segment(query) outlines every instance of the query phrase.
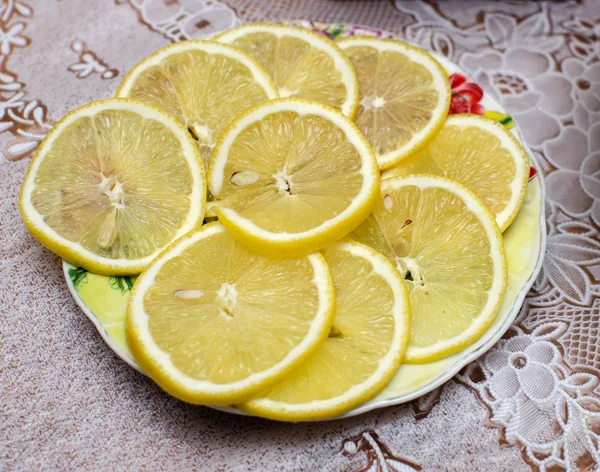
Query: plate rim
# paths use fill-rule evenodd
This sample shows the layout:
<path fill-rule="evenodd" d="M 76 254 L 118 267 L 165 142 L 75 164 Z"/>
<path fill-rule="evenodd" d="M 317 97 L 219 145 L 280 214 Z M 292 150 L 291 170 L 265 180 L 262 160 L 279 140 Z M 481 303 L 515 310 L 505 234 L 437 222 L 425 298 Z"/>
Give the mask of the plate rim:
<path fill-rule="evenodd" d="M 342 415 L 318 421 L 329 421 L 357 416 L 377 409 L 404 404 L 423 396 L 449 381 L 464 367 L 482 356 L 493 347 L 508 330 L 513 323 L 521 309 L 527 295 L 541 271 L 547 244 L 546 211 L 545 207 L 546 193 L 546 187 L 542 173 L 538 171 L 537 175 L 540 185 L 539 244 L 539 250 L 536 263 L 529 277 L 519 291 L 505 320 L 488 340 L 476 349 L 461 357 L 437 376 L 413 392 L 391 398 L 378 400 L 373 399 L 353 409 Z M 93 324 L 106 344 L 117 356 L 143 375 L 147 376 L 136 363 L 125 354 L 110 336 L 97 317 L 81 298 L 69 276 L 68 271 L 72 266 L 66 261 L 62 260 L 63 272 L 68 289 L 76 304 Z M 520 125 L 514 120 L 518 140 L 525 150 L 531 162 L 537 170 L 541 169 L 538 160 L 523 139 Z M 386 31 L 357 24 L 343 23 L 342 26 L 349 28 L 357 27 L 379 32 L 412 44 L 397 34 Z M 213 409 L 243 416 L 254 416 L 232 407 L 221 407 L 205 405 Z M 505 107 L 500 104 L 494 91 L 483 86 L 485 93 L 505 111 Z M 443 57 L 441 61 L 449 61 L 468 77 L 461 67 L 449 58 Z M 439 60 L 441 56 L 437 53 L 427 48 L 423 48 Z M 322 23 L 330 26 L 336 23 Z"/>
<path fill-rule="evenodd" d="M 510 328 L 524 304 L 526 297 L 542 269 L 547 242 L 547 235 L 545 205 L 546 190 L 544 180 L 538 172 L 540 184 L 540 213 L 538 222 L 540 226 L 539 247 L 536 263 L 528 279 L 519 291 L 504 322 L 486 342 L 451 365 L 441 374 L 430 381 L 414 392 L 389 399 L 368 402 L 337 418 L 346 418 L 384 407 L 403 404 L 427 394 L 449 381 L 465 366 L 481 357 L 495 345 Z M 531 161 L 539 168 L 539 164 L 527 146 L 523 146 L 528 154 Z M 514 122 L 520 135 L 520 127 Z M 396 401 L 401 397 L 402 401 Z"/>
<path fill-rule="evenodd" d="M 121 359 L 137 371 L 146 376 L 148 375 L 140 369 L 138 364 L 128 357 L 116 344 L 107 332 L 105 327 L 101 323 L 97 316 L 93 312 L 83 301 L 72 282 L 68 272 L 70 268 L 75 267 L 63 259 L 61 259 L 62 263 L 63 274 L 67 283 L 67 287 L 75 302 L 93 324 L 109 348 Z"/>

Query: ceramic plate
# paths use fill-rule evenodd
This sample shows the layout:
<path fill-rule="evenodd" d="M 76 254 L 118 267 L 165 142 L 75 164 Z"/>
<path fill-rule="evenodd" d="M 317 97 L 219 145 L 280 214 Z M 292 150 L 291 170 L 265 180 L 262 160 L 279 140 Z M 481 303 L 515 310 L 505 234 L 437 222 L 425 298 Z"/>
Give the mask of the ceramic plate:
<path fill-rule="evenodd" d="M 516 219 L 503 235 L 508 263 L 508 287 L 501 310 L 492 326 L 476 343 L 463 351 L 441 360 L 424 365 L 402 365 L 391 382 L 377 397 L 344 415 L 348 417 L 386 406 L 408 402 L 433 390 L 454 376 L 462 367 L 481 356 L 497 342 L 510 326 L 520 310 L 521 306 L 541 267 L 546 242 L 544 204 L 544 188 L 542 180 L 535 170 L 540 168 L 530 152 L 532 171 L 524 203 Z M 127 300 L 136 277 L 106 277 L 90 273 L 63 262 L 64 273 L 70 291 L 76 302 L 92 322 L 111 349 L 128 364 L 141 371 L 132 356 L 127 344 L 124 324 Z M 523 145 L 522 138 L 510 116 L 497 101 L 487 94 L 479 94 L 459 67 L 445 58 L 434 54 L 447 71 L 453 87 L 453 96 L 458 99 L 451 112 L 462 111 L 467 104 L 471 111 L 481 114 L 500 122 L 509 129 Z M 365 34 L 394 38 L 392 34 L 356 26 L 328 25 L 310 22 L 295 22 L 301 26 L 312 29 L 333 39 L 350 35 Z M 219 408 L 233 413 L 244 414 L 233 408 Z M 463 89 L 472 92 L 462 96 Z"/>

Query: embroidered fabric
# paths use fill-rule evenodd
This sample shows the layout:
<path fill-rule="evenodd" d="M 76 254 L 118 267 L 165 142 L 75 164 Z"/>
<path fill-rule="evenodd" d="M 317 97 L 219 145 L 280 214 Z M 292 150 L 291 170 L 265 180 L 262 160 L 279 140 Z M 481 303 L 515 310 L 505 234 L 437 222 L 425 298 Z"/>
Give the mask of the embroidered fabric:
<path fill-rule="evenodd" d="M 81 0 L 0 0 L 0 146 L 3 150 L 0 166 L 0 399 L 0 470 L 229 470 L 484 471 L 592 471 L 600 468 L 600 108 L 600 6 L 596 0 L 523 2 L 445 1 L 287 0 L 118 0 L 99 2 Z M 447 385 L 410 404 L 329 423 L 290 425 L 228 415 L 205 408 L 189 406 L 172 399 L 114 355 L 74 303 L 65 286 L 59 260 L 36 243 L 23 226 L 17 208 L 17 195 L 31 154 L 53 122 L 70 109 L 91 100 L 110 96 L 127 70 L 145 56 L 172 41 L 198 37 L 248 21 L 281 21 L 293 19 L 364 25 L 365 34 L 387 30 L 452 59 L 469 74 L 469 79 L 496 95 L 517 122 L 542 167 L 547 190 L 548 244 L 544 267 L 514 325 L 501 342 Z"/>

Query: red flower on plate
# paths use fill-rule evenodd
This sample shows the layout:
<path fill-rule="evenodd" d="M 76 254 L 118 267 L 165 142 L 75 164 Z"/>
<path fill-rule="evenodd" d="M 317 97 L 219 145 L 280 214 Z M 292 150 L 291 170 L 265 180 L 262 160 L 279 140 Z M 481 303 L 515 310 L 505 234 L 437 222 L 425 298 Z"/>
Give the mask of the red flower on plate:
<path fill-rule="evenodd" d="M 532 165 L 530 168 L 529 181 L 533 180 L 537 175 L 537 171 Z"/>
<path fill-rule="evenodd" d="M 476 84 L 468 81 L 466 77 L 457 73 L 453 73 L 449 78 L 452 94 L 449 114 L 470 113 L 483 115 L 485 110 L 479 103 L 483 96 L 483 90 Z"/>

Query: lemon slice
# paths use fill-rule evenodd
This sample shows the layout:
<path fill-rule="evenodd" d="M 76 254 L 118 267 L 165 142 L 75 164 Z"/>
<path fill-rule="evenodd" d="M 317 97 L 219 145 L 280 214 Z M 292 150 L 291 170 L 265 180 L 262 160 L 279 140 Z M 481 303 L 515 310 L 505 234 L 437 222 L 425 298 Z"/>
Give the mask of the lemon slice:
<path fill-rule="evenodd" d="M 197 147 L 185 129 L 173 118 L 155 107 L 127 99 L 109 99 L 88 104 L 69 113 L 54 126 L 39 147 L 26 174 L 19 198 L 19 205 L 25 224 L 39 242 L 69 262 L 95 273 L 107 275 L 122 275 L 140 273 L 158 253 L 174 240 L 201 223 L 205 211 L 206 187 L 204 167 Z"/>
<path fill-rule="evenodd" d="M 348 117 L 354 118 L 358 104 L 358 86 L 355 72 L 351 64 L 334 42 L 325 37 L 302 28 L 284 25 L 257 23 L 237 27 L 221 34 L 213 39 L 238 47 L 262 64 L 274 80 L 282 98 L 293 96 L 319 101 L 338 109 Z"/>
<path fill-rule="evenodd" d="M 512 223 L 520 208 L 525 196 L 529 174 L 529 162 L 526 152 L 509 131 L 502 125 L 492 120 L 476 115 L 455 115 L 449 117 L 438 134 L 423 148 L 402 161 L 382 175 L 383 179 L 395 176 L 422 173 L 442 175 L 462 183 L 475 193 L 488 207 L 494 214 L 498 225 L 503 232 Z"/>
<path fill-rule="evenodd" d="M 212 209 L 227 228 L 247 246 L 264 255 L 287 257 L 312 252 L 339 239 L 358 226 L 376 205 L 379 192 L 379 174 L 372 150 L 355 125 L 341 113 L 320 103 L 294 98 L 287 98 L 260 104 L 234 121 L 220 139 L 209 167 L 209 187 L 214 199 Z"/>
<path fill-rule="evenodd" d="M 220 223 L 211 223 L 181 238 L 157 258 L 138 279 L 130 297 L 127 313 L 126 326 L 129 344 L 136 360 L 142 368 L 159 386 L 172 395 L 190 403 L 222 405 L 243 401 L 255 391 L 277 381 L 312 353 L 326 338 L 332 323 L 335 307 L 335 295 L 330 273 L 324 258 L 318 253 L 297 259 L 273 260 L 259 256 L 237 243 Z"/>
<path fill-rule="evenodd" d="M 349 58 L 356 70 L 359 84 L 360 102 L 356 119 L 356 124 L 372 145 L 381 169 L 389 168 L 417 150 L 433 137 L 442 126 L 448 113 L 451 95 L 450 85 L 446 73 L 438 62 L 426 51 L 397 40 L 355 36 L 339 40 L 338 44 Z"/>
<path fill-rule="evenodd" d="M 256 415 L 273 419 L 289 421 L 309 421 L 329 418 L 343 413 L 363 403 L 381 391 L 395 373 L 400 365 L 408 344 L 410 325 L 410 311 L 407 290 L 397 270 L 384 256 L 367 246 L 350 240 L 329 247 L 322 252 L 331 271 L 337 297 L 335 318 L 327 339 L 309 358 L 266 393 L 240 406 L 243 410 Z"/>
<path fill-rule="evenodd" d="M 230 46 L 210 41 L 190 40 L 176 43 L 161 49 L 136 65 L 123 80 L 116 93 L 119 97 L 129 97 L 153 104 L 171 113 L 187 128 L 198 143 L 205 161 L 209 160 L 214 146 L 225 127 L 231 123 L 236 116 L 260 102 L 279 97 L 273 82 L 264 69 L 250 57 L 239 50 Z"/>
<path fill-rule="evenodd" d="M 387 179 L 382 182 L 382 193 L 378 208 L 350 237 L 371 246 L 388 257 L 404 278 L 410 294 L 412 317 L 410 343 L 404 360 L 408 363 L 421 363 L 433 361 L 459 351 L 476 341 L 492 323 L 502 305 L 507 283 L 507 269 L 502 236 L 489 209 L 469 190 L 459 183 L 443 177 L 422 175 L 414 175 Z"/>

